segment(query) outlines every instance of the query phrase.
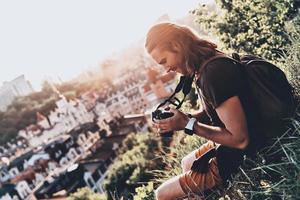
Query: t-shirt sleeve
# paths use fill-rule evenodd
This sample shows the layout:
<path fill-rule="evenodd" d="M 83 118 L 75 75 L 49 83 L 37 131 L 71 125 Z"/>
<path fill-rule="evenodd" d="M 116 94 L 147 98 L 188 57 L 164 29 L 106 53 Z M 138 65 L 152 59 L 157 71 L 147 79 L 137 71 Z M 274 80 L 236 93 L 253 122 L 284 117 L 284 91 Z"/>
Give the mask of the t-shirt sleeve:
<path fill-rule="evenodd" d="M 225 58 L 221 58 L 223 59 L 218 59 L 210 62 L 200 76 L 200 88 L 202 91 L 204 96 L 210 103 L 215 110 L 217 107 L 228 99 L 239 94 L 240 91 L 243 84 L 242 75 L 240 70 L 240 66 L 235 62 Z"/>

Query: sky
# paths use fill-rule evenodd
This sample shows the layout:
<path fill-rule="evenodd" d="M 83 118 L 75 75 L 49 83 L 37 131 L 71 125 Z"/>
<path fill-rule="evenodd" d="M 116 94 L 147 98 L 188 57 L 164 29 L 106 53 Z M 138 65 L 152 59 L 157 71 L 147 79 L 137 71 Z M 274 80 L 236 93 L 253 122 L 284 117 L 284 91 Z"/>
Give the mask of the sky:
<path fill-rule="evenodd" d="M 24 73 L 26 79 L 30 81 L 35 90 L 40 90 L 42 81 L 49 77 L 56 79 L 68 80 L 77 76 L 82 72 L 96 65 L 102 60 L 111 55 L 118 52 L 143 38 L 152 24 L 162 15 L 168 14 L 171 20 L 183 17 L 200 3 L 211 2 L 214 0 L 183 0 L 179 1 L 169 0 L 106 0 L 33 0 L 0 0 L 0 87 L 4 81 L 9 81 Z"/>

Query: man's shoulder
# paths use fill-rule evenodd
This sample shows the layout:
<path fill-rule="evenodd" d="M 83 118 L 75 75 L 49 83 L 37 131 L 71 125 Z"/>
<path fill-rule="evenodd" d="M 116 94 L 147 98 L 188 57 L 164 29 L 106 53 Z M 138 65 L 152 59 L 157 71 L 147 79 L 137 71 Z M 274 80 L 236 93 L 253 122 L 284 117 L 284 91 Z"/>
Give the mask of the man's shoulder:
<path fill-rule="evenodd" d="M 227 76 L 232 76 L 233 74 L 240 73 L 239 67 L 240 67 L 238 63 L 233 60 L 229 58 L 224 57 L 220 57 L 213 60 L 206 64 L 201 71 L 201 75 L 200 73 L 198 78 L 199 82 L 199 83 L 203 83 L 206 80 L 213 79 L 220 80 L 218 79 L 223 79 Z"/>

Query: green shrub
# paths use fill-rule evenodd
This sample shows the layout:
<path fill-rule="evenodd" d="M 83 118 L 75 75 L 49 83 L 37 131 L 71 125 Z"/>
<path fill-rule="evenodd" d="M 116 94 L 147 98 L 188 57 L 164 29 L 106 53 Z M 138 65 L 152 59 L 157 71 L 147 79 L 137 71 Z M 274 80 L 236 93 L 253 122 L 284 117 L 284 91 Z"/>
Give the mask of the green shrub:
<path fill-rule="evenodd" d="M 104 183 L 104 186 L 108 193 L 109 194 L 114 191 L 117 196 L 122 196 L 126 199 L 131 199 L 132 197 L 131 193 L 133 193 L 135 188 L 142 185 L 146 183 L 154 177 L 150 171 L 156 169 L 161 169 L 163 166 L 159 158 L 156 156 L 162 149 L 160 138 L 150 133 L 142 133 L 140 134 L 130 134 L 124 141 L 123 146 L 120 151 L 123 154 L 119 154 L 116 160 L 109 169 L 108 174 Z M 110 200 L 112 199 L 112 195 L 108 195 Z"/>
<path fill-rule="evenodd" d="M 291 119 L 290 132 L 285 133 L 284 137 L 275 140 L 273 144 L 261 151 L 254 160 L 247 160 L 240 170 L 241 172 L 235 178 L 232 185 L 233 188 L 242 190 L 244 194 L 247 198 L 262 199 L 297 199 L 300 195 L 300 116 L 299 107 L 295 115 L 294 119 Z M 286 24 L 287 29 L 289 33 L 291 44 L 286 48 L 287 50 L 283 57 L 284 69 L 287 75 L 288 79 L 295 89 L 295 93 L 299 101 L 300 93 L 300 81 L 299 83 L 300 73 L 299 69 L 300 63 L 300 15 L 297 15 L 294 19 Z M 240 184 L 246 179 L 246 184 Z"/>
<path fill-rule="evenodd" d="M 279 59 L 282 49 L 286 47 L 289 43 L 288 37 L 284 28 L 285 22 L 291 20 L 296 14 L 300 5 L 296 0 L 234 0 L 230 1 L 226 0 L 217 0 L 218 8 L 214 10 L 206 6 L 200 6 L 193 11 L 197 18 L 197 22 L 208 31 L 218 36 L 218 37 L 225 49 L 238 52 L 244 52 L 250 54 L 255 54 L 271 60 L 275 60 Z"/>
<path fill-rule="evenodd" d="M 133 200 L 155 200 L 154 189 L 154 183 L 149 181 L 147 185 L 144 185 L 135 189 L 136 194 L 133 196 Z"/>
<path fill-rule="evenodd" d="M 289 38 L 291 42 L 291 44 L 286 48 L 287 50 L 283 57 L 284 69 L 287 75 L 287 77 L 290 82 L 295 89 L 295 93 L 299 99 L 300 95 L 300 15 L 298 15 L 294 20 L 286 24 L 286 28 L 289 34 Z"/>
<path fill-rule="evenodd" d="M 87 187 L 82 188 L 78 189 L 75 193 L 71 194 L 67 199 L 68 200 L 106 200 L 106 198 L 104 194 L 98 194 L 94 192 L 90 189 Z"/>

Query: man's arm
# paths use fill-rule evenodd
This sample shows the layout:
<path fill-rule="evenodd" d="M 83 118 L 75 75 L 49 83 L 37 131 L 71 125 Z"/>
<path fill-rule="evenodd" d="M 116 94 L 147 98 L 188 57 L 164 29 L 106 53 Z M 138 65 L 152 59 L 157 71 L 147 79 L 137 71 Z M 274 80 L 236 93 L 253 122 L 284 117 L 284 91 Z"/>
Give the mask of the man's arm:
<path fill-rule="evenodd" d="M 205 111 L 206 110 L 201 110 L 191 113 L 191 116 L 197 119 L 197 121 L 205 124 L 210 124 L 211 122 L 209 117 Z"/>
<path fill-rule="evenodd" d="M 216 111 L 220 119 L 226 127 L 224 128 L 207 125 L 202 123 L 198 123 L 194 125 L 195 134 L 218 143 L 231 147 L 241 149 L 245 149 L 249 142 L 249 138 L 246 118 L 240 101 L 238 97 L 236 96 L 230 98 L 224 102 L 218 107 L 217 107 Z"/>
<path fill-rule="evenodd" d="M 233 96 L 222 103 L 216 109 L 218 116 L 225 126 L 225 128 L 208 125 L 200 122 L 194 124 L 194 134 L 198 135 L 207 139 L 226 146 L 239 149 L 245 149 L 249 142 L 249 138 L 246 119 L 245 114 L 240 101 L 237 96 Z M 161 131 L 162 133 L 173 130 L 183 130 L 188 122 L 189 120 L 188 116 L 181 112 L 175 109 L 170 108 L 170 111 L 174 113 L 173 117 L 161 120 L 156 121 L 153 125 Z"/>

